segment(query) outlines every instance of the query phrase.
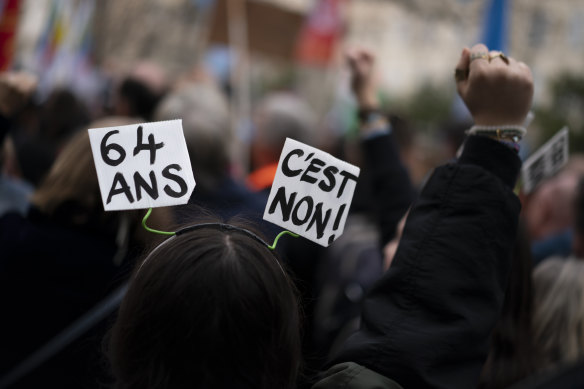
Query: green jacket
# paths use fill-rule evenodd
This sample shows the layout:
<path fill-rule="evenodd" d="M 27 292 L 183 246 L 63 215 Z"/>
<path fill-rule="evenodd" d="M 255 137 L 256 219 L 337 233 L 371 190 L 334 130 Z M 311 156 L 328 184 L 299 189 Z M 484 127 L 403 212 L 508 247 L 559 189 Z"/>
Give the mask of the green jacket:
<path fill-rule="evenodd" d="M 353 362 L 346 362 L 334 365 L 325 373 L 324 377 L 313 386 L 312 389 L 400 389 L 404 389 L 394 381 L 373 371 Z"/>

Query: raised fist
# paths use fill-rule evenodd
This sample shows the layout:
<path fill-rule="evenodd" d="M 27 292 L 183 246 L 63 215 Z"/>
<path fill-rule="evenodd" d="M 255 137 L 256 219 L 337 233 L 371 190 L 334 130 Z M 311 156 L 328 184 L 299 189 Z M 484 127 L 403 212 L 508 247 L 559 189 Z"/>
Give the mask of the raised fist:
<path fill-rule="evenodd" d="M 522 126 L 531 106 L 533 91 L 533 81 L 531 72 L 527 65 L 496 51 L 489 52 L 488 48 L 482 44 L 477 44 L 470 49 L 464 48 L 456 68 L 457 90 L 473 117 L 476 125 L 494 126 L 501 125 L 515 125 Z"/>

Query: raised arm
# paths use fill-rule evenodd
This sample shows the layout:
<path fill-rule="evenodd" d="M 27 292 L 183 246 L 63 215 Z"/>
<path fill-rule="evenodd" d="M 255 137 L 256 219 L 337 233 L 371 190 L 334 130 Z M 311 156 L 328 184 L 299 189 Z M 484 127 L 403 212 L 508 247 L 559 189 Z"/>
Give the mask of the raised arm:
<path fill-rule="evenodd" d="M 346 343 L 327 375 L 314 388 L 351 387 L 403 388 L 475 388 L 487 352 L 489 335 L 499 315 L 510 267 L 509 258 L 516 232 L 520 204 L 512 190 L 521 165 L 512 141 L 507 135 L 517 132 L 531 106 L 532 80 L 528 67 L 510 58 L 489 52 L 484 45 L 476 45 L 470 50 L 464 50 L 457 66 L 457 89 L 473 115 L 479 136 L 469 136 L 458 162 L 437 168 L 410 212 L 397 253 L 390 269 L 368 294 L 364 302 L 361 328 Z M 368 386 L 371 382 L 379 386 Z"/>
<path fill-rule="evenodd" d="M 382 247 L 393 238 L 398 222 L 408 209 L 415 197 L 415 193 L 408 173 L 401 161 L 391 125 L 385 115 L 381 110 L 377 94 L 377 83 L 375 79 L 375 54 L 359 47 L 346 53 L 351 73 L 351 87 L 357 102 L 359 113 L 360 136 L 362 137 L 362 148 L 367 170 L 371 179 L 371 189 L 372 198 L 380 226 Z"/>

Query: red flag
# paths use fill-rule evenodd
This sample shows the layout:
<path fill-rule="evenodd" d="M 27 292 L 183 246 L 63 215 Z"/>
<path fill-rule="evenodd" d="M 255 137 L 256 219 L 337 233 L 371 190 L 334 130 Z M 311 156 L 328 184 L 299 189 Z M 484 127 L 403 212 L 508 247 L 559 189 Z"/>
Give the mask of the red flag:
<path fill-rule="evenodd" d="M 315 65 L 328 65 L 334 56 L 336 46 L 341 36 L 343 28 L 343 22 L 341 12 L 341 4 L 342 0 L 318 0 L 300 34 L 296 55 L 298 60 L 303 63 Z"/>
<path fill-rule="evenodd" d="M 17 26 L 18 26 L 20 0 L 5 0 L 0 3 L 0 23 L 0 71 L 4 71 L 8 69 L 12 61 L 14 50 L 14 44 Z"/>

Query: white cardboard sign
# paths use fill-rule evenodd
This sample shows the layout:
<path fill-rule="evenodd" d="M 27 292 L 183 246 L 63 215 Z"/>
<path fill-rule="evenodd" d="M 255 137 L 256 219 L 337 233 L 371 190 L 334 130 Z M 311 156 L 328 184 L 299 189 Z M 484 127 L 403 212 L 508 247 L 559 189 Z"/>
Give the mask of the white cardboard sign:
<path fill-rule="evenodd" d="M 329 245 L 342 234 L 358 177 L 360 172 L 359 168 L 336 158 L 325 152 L 292 139 L 288 138 L 285 143 L 263 217 L 264 219 L 305 237 L 325 247 Z"/>
<path fill-rule="evenodd" d="M 567 163 L 569 155 L 568 144 L 569 132 L 567 127 L 564 127 L 547 142 L 535 152 L 524 162 L 522 170 L 523 191 L 527 194 L 534 190 L 543 180 L 552 176 Z"/>
<path fill-rule="evenodd" d="M 195 186 L 195 182 L 183 133 L 182 120 L 174 120 L 113 127 L 90 129 L 88 130 L 104 208 L 106 211 L 148 208 L 183 204 L 187 203 Z"/>

